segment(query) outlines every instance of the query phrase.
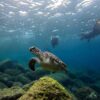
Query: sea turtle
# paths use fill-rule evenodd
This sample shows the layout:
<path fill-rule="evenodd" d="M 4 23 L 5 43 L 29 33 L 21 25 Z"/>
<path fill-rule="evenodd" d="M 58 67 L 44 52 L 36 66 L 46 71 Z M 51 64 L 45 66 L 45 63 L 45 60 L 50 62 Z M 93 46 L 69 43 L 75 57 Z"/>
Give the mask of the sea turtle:
<path fill-rule="evenodd" d="M 62 71 L 67 72 L 66 67 L 68 66 L 66 64 L 53 54 L 47 51 L 43 52 L 38 48 L 36 47 L 33 47 L 29 48 L 30 52 L 32 52 L 32 54 L 33 54 L 37 57 L 32 58 L 29 62 L 29 66 L 31 70 L 32 69 L 34 72 L 35 70 L 35 65 L 36 63 L 40 64 L 42 68 L 49 71 L 54 72 Z"/>

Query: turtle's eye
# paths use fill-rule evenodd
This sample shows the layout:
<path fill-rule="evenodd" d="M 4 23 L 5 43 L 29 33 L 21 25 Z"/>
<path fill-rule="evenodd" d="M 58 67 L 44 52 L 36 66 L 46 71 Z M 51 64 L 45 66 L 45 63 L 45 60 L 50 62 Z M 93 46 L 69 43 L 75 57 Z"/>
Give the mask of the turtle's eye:
<path fill-rule="evenodd" d="M 40 49 L 39 49 L 36 47 L 32 47 L 28 50 L 31 50 L 29 51 L 37 55 L 40 53 Z"/>
<path fill-rule="evenodd" d="M 36 47 L 33 47 L 29 48 L 30 51 L 32 51 L 36 50 Z"/>
<path fill-rule="evenodd" d="M 33 49 L 33 47 L 30 47 L 29 50 L 32 51 Z"/>

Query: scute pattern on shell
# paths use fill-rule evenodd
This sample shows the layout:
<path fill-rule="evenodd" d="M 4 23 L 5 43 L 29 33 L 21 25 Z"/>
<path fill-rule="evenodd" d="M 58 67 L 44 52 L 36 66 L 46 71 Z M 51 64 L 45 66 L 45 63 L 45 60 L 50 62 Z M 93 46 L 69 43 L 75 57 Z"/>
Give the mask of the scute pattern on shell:
<path fill-rule="evenodd" d="M 45 51 L 47 52 L 44 52 L 44 55 L 48 55 L 52 61 L 55 61 L 57 63 L 65 66 L 65 63 L 62 61 L 57 57 L 53 54 L 49 52 Z"/>

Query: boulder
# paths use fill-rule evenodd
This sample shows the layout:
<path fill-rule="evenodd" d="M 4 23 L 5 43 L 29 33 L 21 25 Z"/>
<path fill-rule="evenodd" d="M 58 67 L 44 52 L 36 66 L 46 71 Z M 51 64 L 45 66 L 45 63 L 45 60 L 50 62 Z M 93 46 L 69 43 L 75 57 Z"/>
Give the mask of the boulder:
<path fill-rule="evenodd" d="M 11 76 L 7 74 L 4 73 L 0 75 L 0 82 L 4 83 L 6 86 L 11 87 L 13 83 Z"/>
<path fill-rule="evenodd" d="M 0 89 L 7 88 L 7 87 L 4 83 L 0 82 Z"/>
<path fill-rule="evenodd" d="M 11 69 L 6 68 L 8 69 L 5 69 L 4 73 L 5 73 L 12 76 L 16 76 L 22 73 L 18 68 L 12 69 L 10 68 Z"/>
<path fill-rule="evenodd" d="M 31 82 L 31 80 L 24 75 L 26 74 L 18 74 L 20 75 L 16 76 L 14 81 L 17 82 L 19 82 L 23 84 L 24 85 Z"/>
<path fill-rule="evenodd" d="M 0 63 L 0 71 L 2 72 L 6 71 L 4 70 L 8 68 L 9 70 L 9 68 L 13 68 L 14 64 L 15 63 L 8 59 L 6 60 L 5 60 L 1 62 Z"/>
<path fill-rule="evenodd" d="M 88 87 L 81 87 L 83 88 L 79 88 L 76 93 L 76 95 L 78 98 L 78 100 L 99 100 L 99 97 L 97 96 L 99 96 L 96 91 L 95 92 L 92 88 Z"/>
<path fill-rule="evenodd" d="M 0 100 L 16 100 L 21 96 L 23 95 L 25 91 L 21 88 L 17 86 L 15 86 L 11 88 L 0 89 Z"/>
<path fill-rule="evenodd" d="M 40 78 L 39 80 L 35 82 L 25 94 L 18 99 L 19 100 L 76 100 L 76 98 L 72 95 L 74 94 L 72 94 L 67 90 L 60 84 L 55 80 L 53 78 L 45 76 L 45 77 Z"/>

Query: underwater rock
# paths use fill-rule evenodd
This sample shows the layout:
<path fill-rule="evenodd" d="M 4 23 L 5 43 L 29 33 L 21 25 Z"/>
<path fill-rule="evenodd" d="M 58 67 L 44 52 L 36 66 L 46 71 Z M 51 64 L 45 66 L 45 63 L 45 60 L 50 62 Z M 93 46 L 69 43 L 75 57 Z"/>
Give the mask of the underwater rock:
<path fill-rule="evenodd" d="M 99 100 L 98 95 L 94 90 L 89 87 L 82 87 L 84 88 L 79 88 L 76 93 L 76 95 L 78 98 L 78 100 Z"/>
<path fill-rule="evenodd" d="M 84 83 L 80 80 L 76 78 L 76 75 L 74 78 L 74 74 L 72 75 L 71 76 L 63 73 L 55 73 L 50 75 L 48 75 L 55 79 L 62 84 L 64 84 L 62 85 L 68 88 L 66 89 L 68 89 L 72 92 L 74 92 L 76 90 L 78 90 L 76 89 L 84 86 Z"/>
<path fill-rule="evenodd" d="M 20 71 L 22 72 L 20 73 L 26 73 L 28 69 L 25 69 L 21 64 L 17 63 L 14 65 L 14 69 L 18 70 L 17 69 Z"/>
<path fill-rule="evenodd" d="M 23 73 L 15 76 L 11 75 L 13 76 L 3 73 L 0 75 L 0 82 L 6 85 L 6 87 L 10 87 L 16 84 L 20 84 L 18 85 L 21 86 L 25 84 L 29 83 L 33 80 L 30 80 L 27 76 L 26 77 L 24 73 L 23 75 Z M 1 88 L 1 87 L 0 86 L 0 88 Z"/>
<path fill-rule="evenodd" d="M 99 86 L 94 84 L 95 85 L 91 85 L 92 90 L 93 89 L 100 94 L 100 87 Z"/>
<path fill-rule="evenodd" d="M 11 69 L 5 69 L 4 73 L 5 73 L 12 76 L 16 76 L 22 73 L 18 68 L 16 69 L 17 68 L 13 69 L 9 68 Z"/>
<path fill-rule="evenodd" d="M 5 83 L 0 82 L 0 89 L 7 88 L 7 85 L 3 84 Z"/>
<path fill-rule="evenodd" d="M 20 87 L 21 86 L 30 82 L 34 80 L 34 77 L 32 73 L 30 73 L 30 70 L 26 69 L 24 69 L 24 67 L 16 62 L 9 60 L 5 60 L 1 62 L 0 63 L 0 82 L 1 82 L 3 86 L 1 87 L 0 88 L 5 88 L 5 85 L 7 87 L 11 87 L 17 83 L 18 86 L 18 83 Z M 32 79 L 33 77 L 33 80 L 29 80 L 31 79 L 26 75 L 27 72 L 29 72 Z"/>
<path fill-rule="evenodd" d="M 31 82 L 32 81 L 23 74 L 19 74 L 19 75 L 15 77 L 15 82 L 21 82 L 23 85 Z"/>
<path fill-rule="evenodd" d="M 12 67 L 12 63 L 11 60 L 7 59 L 8 60 L 5 60 L 1 62 L 0 63 L 0 71 L 3 72 L 5 70 L 3 69 L 10 68 Z"/>
<path fill-rule="evenodd" d="M 25 74 L 25 76 L 29 78 L 29 79 L 33 81 L 34 80 L 36 80 L 45 75 L 47 75 L 51 73 L 49 72 L 44 70 L 40 67 L 38 68 L 33 72 L 32 70 L 28 70 Z"/>
<path fill-rule="evenodd" d="M 11 87 L 13 83 L 10 75 L 4 73 L 0 75 L 0 82 L 4 83 L 7 87 Z"/>
<path fill-rule="evenodd" d="M 13 82 L 13 86 L 18 86 L 22 87 L 24 85 L 20 82 Z"/>
<path fill-rule="evenodd" d="M 31 82 L 23 86 L 23 90 L 28 91 L 26 90 L 30 90 L 28 89 L 36 82 L 34 81 Z"/>
<path fill-rule="evenodd" d="M 94 84 L 96 81 L 94 78 L 87 75 L 81 75 L 79 78 L 80 80 L 87 84 Z"/>
<path fill-rule="evenodd" d="M 16 100 L 26 92 L 21 88 L 17 86 L 14 86 L 14 87 L 2 89 L 0 89 L 0 100 Z"/>
<path fill-rule="evenodd" d="M 68 90 L 64 90 L 66 89 L 55 80 L 49 77 L 43 77 L 41 78 L 33 84 L 33 86 L 22 96 L 17 100 L 76 100 L 76 99 Z"/>
<path fill-rule="evenodd" d="M 66 84 L 68 85 L 66 86 L 72 93 L 75 93 L 77 90 L 78 89 L 86 85 L 81 81 L 77 79 L 75 79 L 75 80 L 71 81 L 68 82 L 68 80 L 67 80 Z M 68 83 L 70 83 L 68 84 Z M 67 83 L 68 82 L 68 83 Z"/>
<path fill-rule="evenodd" d="M 67 74 L 59 72 L 60 73 L 53 73 L 49 75 L 51 77 L 62 83 L 66 81 L 64 80 L 67 80 L 69 78 Z"/>
<path fill-rule="evenodd" d="M 31 80 L 31 81 L 36 80 L 36 76 L 35 72 L 28 70 L 25 74 L 25 76 Z"/>
<path fill-rule="evenodd" d="M 75 72 L 72 72 L 68 71 L 68 76 L 72 79 L 77 79 L 77 76 Z"/>
<path fill-rule="evenodd" d="M 100 80 L 98 81 L 94 84 L 90 85 L 90 87 L 94 89 L 94 90 L 100 94 Z"/>
<path fill-rule="evenodd" d="M 57 73 L 49 75 L 61 83 L 65 86 L 68 87 L 70 84 L 72 86 L 74 84 L 74 80 L 71 79 L 68 75 L 61 73 Z"/>
<path fill-rule="evenodd" d="M 3 73 L 1 74 L 0 75 L 0 81 L 4 82 L 10 80 L 10 75 Z"/>
<path fill-rule="evenodd" d="M 23 66 L 14 61 L 8 59 L 6 60 L 5 60 L 1 62 L 0 63 L 0 72 L 3 72 L 7 69 L 16 69 L 17 71 L 17 69 L 21 71 L 21 72 L 25 72 L 26 71 L 23 67 Z"/>

